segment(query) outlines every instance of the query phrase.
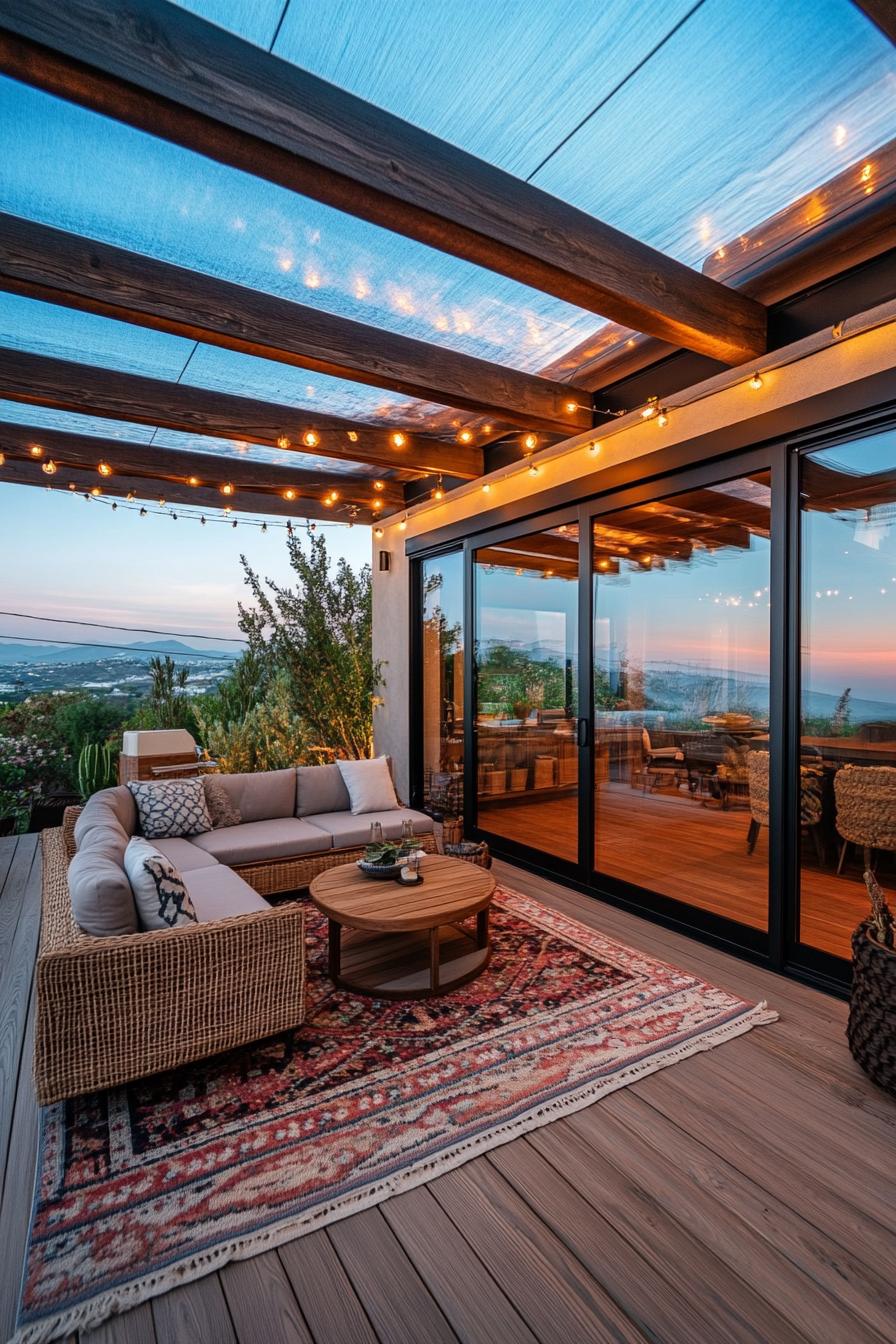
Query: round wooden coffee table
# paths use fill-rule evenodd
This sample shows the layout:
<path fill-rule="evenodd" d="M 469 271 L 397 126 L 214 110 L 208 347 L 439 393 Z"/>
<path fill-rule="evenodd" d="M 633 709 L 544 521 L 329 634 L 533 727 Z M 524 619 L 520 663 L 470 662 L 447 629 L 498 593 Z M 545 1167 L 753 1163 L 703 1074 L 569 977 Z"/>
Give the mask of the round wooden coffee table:
<path fill-rule="evenodd" d="M 428 855 L 421 861 L 422 882 L 414 886 L 366 878 L 354 863 L 338 866 L 316 876 L 309 887 L 312 900 L 329 921 L 329 973 L 337 984 L 352 991 L 392 999 L 428 998 L 454 989 L 482 973 L 490 959 L 489 909 L 496 882 L 488 871 L 464 861 L 439 855 Z M 462 927 L 462 922 L 475 916 L 475 932 Z M 344 938 L 343 929 L 352 931 Z"/>

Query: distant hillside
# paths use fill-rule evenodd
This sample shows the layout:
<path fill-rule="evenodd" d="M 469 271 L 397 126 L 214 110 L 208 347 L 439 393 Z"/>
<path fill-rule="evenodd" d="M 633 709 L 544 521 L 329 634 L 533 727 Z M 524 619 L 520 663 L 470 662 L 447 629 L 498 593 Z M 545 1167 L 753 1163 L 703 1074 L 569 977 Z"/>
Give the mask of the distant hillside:
<path fill-rule="evenodd" d="M 233 660 L 239 656 L 237 651 L 208 647 L 197 650 L 175 638 L 156 641 L 142 641 L 108 647 L 113 642 L 85 646 L 45 645 L 10 643 L 0 644 L 0 666 L 9 667 L 17 665 L 108 662 L 147 662 L 154 656 L 169 654 L 175 661 L 212 661 L 211 654 L 215 660 Z"/>

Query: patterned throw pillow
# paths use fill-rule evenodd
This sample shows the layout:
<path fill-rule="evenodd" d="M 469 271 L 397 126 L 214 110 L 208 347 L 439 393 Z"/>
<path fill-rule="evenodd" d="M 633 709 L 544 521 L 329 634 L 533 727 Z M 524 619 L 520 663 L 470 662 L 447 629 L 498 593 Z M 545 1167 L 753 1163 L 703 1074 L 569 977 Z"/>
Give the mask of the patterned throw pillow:
<path fill-rule="evenodd" d="M 211 831 L 213 827 L 206 803 L 202 779 L 194 778 L 184 780 L 157 782 L 129 781 L 128 786 L 136 801 L 141 832 L 146 837 L 152 839 L 186 837 Z"/>
<path fill-rule="evenodd" d="M 171 862 L 142 837 L 132 837 L 125 851 L 124 864 L 134 895 L 140 926 L 144 930 L 163 930 L 199 922 L 181 874 Z"/>
<path fill-rule="evenodd" d="M 212 823 L 214 829 L 239 825 L 242 819 L 240 812 L 231 799 L 220 779 L 213 775 L 204 775 L 202 779 L 206 802 Z"/>

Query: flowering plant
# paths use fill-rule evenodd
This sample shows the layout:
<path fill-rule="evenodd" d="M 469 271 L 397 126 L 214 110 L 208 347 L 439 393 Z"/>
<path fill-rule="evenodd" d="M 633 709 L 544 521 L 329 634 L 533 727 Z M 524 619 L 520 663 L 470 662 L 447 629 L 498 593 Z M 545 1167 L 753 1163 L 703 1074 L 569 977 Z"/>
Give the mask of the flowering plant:
<path fill-rule="evenodd" d="M 43 796 L 45 788 L 58 776 L 62 755 L 60 751 L 42 746 L 33 738 L 21 736 L 17 737 L 0 737 L 0 819 L 18 817 L 20 829 L 22 822 L 26 823 L 32 804 Z"/>

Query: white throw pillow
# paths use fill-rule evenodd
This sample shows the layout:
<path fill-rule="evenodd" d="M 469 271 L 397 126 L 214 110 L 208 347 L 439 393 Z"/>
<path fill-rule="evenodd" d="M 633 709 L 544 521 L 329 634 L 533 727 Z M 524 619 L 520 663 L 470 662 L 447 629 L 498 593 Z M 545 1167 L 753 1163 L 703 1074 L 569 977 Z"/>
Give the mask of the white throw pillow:
<path fill-rule="evenodd" d="M 133 837 L 125 848 L 124 865 L 133 892 L 141 928 L 145 930 L 169 929 L 198 922 L 195 911 L 181 875 L 172 863 L 143 837 Z"/>
<path fill-rule="evenodd" d="M 340 760 L 336 761 L 349 795 L 352 815 L 399 809 L 400 804 L 396 796 L 387 758 L 382 756 L 377 758 L 353 761 Z"/>

